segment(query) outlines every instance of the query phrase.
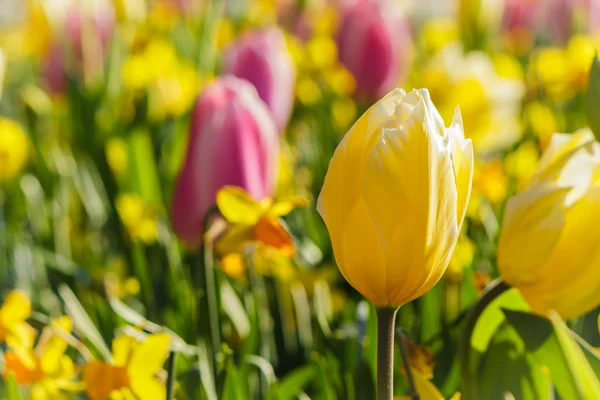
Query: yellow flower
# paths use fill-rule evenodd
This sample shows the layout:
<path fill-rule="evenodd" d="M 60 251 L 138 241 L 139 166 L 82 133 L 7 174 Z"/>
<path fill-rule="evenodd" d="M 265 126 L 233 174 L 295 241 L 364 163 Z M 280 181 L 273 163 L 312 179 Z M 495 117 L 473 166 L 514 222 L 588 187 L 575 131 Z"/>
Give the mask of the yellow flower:
<path fill-rule="evenodd" d="M 538 85 L 542 87 L 550 98 L 563 101 L 573 96 L 576 88 L 571 85 L 572 79 L 572 72 L 568 54 L 564 49 L 558 48 L 546 48 L 540 50 L 532 56 L 529 68 L 530 79 L 534 85 Z"/>
<path fill-rule="evenodd" d="M 115 175 L 119 176 L 123 174 L 127 171 L 128 165 L 128 148 L 127 143 L 124 139 L 120 138 L 112 138 L 107 141 L 105 151 L 107 161 L 109 166 Z"/>
<path fill-rule="evenodd" d="M 319 101 L 321 97 L 321 90 L 317 82 L 312 78 L 307 76 L 299 79 L 296 86 L 296 95 L 299 101 L 303 104 L 308 106 L 313 105 Z"/>
<path fill-rule="evenodd" d="M 156 210 L 143 202 L 142 198 L 135 194 L 122 194 L 117 197 L 115 202 L 117 211 L 123 224 L 127 229 L 132 240 L 136 241 L 140 241 L 146 244 L 152 244 L 157 240 L 158 234 L 158 224 Z"/>
<path fill-rule="evenodd" d="M 34 400 L 65 399 L 71 398 L 66 392 L 78 391 L 79 387 L 73 380 L 75 376 L 75 369 L 72 361 L 65 353 L 68 345 L 63 336 L 71 334 L 72 323 L 69 317 L 60 317 L 52 322 L 42 333 L 35 348 L 24 345 L 14 346 L 11 350 L 4 353 L 5 370 L 4 374 L 5 378 L 12 373 L 19 385 L 30 385 L 30 398 Z"/>
<path fill-rule="evenodd" d="M 30 147 L 29 142 L 23 130 L 19 124 L 11 120 L 0 117 L 0 184 L 9 182 L 24 168 L 29 156 Z"/>
<path fill-rule="evenodd" d="M 355 119 L 356 115 L 356 105 L 351 98 L 340 98 L 335 100 L 332 104 L 332 115 L 334 126 L 341 129 L 348 128 Z"/>
<path fill-rule="evenodd" d="M 459 39 L 459 29 L 456 20 L 451 18 L 438 18 L 424 24 L 421 34 L 421 48 L 428 52 L 435 53 L 437 52 L 447 45 L 454 42 Z"/>
<path fill-rule="evenodd" d="M 459 282 L 462 280 L 464 269 L 472 264 L 475 251 L 475 246 L 472 240 L 468 236 L 461 234 L 459 238 L 452 258 L 448 267 L 446 275 L 451 279 Z"/>
<path fill-rule="evenodd" d="M 415 90 L 407 94 L 401 89 L 395 89 L 368 110 L 347 133 L 336 150 L 330 164 L 318 202 L 318 209 L 328 228 L 338 266 L 348 282 L 377 307 L 398 307 L 422 295 L 434 286 L 443 274 L 450 260 L 464 217 L 471 189 L 473 158 L 471 141 L 464 138 L 461 118 L 458 109 L 451 127 L 446 128 L 426 89 Z"/>
<path fill-rule="evenodd" d="M 551 109 L 546 105 L 540 102 L 533 102 L 524 107 L 524 115 L 525 119 L 540 142 L 542 149 L 546 148 L 549 143 L 551 136 L 558 131 L 558 121 Z"/>
<path fill-rule="evenodd" d="M 498 251 L 498 267 L 506 282 L 519 289 L 534 311 L 543 315 L 553 308 L 565 319 L 577 317 L 595 308 L 600 302 L 600 243 L 597 233 L 597 222 L 600 217 L 600 147 L 589 130 L 581 130 L 571 135 L 555 133 L 548 148 L 542 156 L 538 168 L 532 177 L 526 190 L 510 199 L 506 207 Z"/>
<path fill-rule="evenodd" d="M 97 360 L 92 361 L 83 367 L 83 381 L 87 387 L 87 395 L 92 400 L 127 399 L 150 400 L 158 400 L 166 398 L 166 390 L 164 384 L 155 376 L 161 369 L 168 355 L 170 342 L 169 336 L 165 334 L 151 334 L 146 337 L 144 341 L 140 343 L 135 338 L 128 336 L 121 336 L 113 340 L 112 353 L 112 362 L 108 363 Z"/>
<path fill-rule="evenodd" d="M 522 144 L 512 153 L 507 156 L 505 160 L 505 166 L 506 172 L 517 180 L 517 184 L 519 189 L 524 187 L 536 170 L 539 160 L 539 155 L 537 147 L 533 142 L 527 142 Z"/>
<path fill-rule="evenodd" d="M 478 163 L 473 181 L 473 191 L 484 196 L 491 204 L 498 205 L 506 198 L 509 183 L 505 172 L 503 163 L 496 158 L 485 163 Z"/>
<path fill-rule="evenodd" d="M 14 290 L 7 295 L 0 309 L 0 342 L 5 341 L 10 345 L 22 344 L 26 346 L 32 346 L 35 334 L 35 330 L 25 322 L 31 316 L 31 303 L 28 297 L 25 293 L 18 290 Z"/>
<path fill-rule="evenodd" d="M 433 377 L 433 368 L 435 364 L 431 350 L 424 346 L 419 346 L 409 339 L 403 336 L 403 340 L 407 349 L 409 364 L 416 390 L 421 400 L 445 400 L 440 392 L 431 381 Z M 410 400 L 411 396 L 396 396 L 394 400 Z M 456 393 L 450 400 L 460 400 L 460 393 Z"/>
<path fill-rule="evenodd" d="M 281 222 L 280 217 L 285 216 L 295 208 L 306 205 L 306 200 L 299 197 L 288 197 L 274 201 L 270 198 L 266 198 L 259 202 L 255 200 L 241 188 L 233 186 L 227 186 L 220 190 L 217 196 L 217 207 L 229 224 L 226 233 L 216 242 L 216 248 L 219 253 L 225 255 L 231 253 L 241 253 L 246 245 L 250 243 L 258 243 L 278 249 L 289 256 L 294 254 L 293 240 L 290 234 Z"/>
<path fill-rule="evenodd" d="M 335 42 L 331 36 L 318 36 L 311 39 L 308 44 L 306 49 L 312 66 L 316 69 L 324 69 L 333 66 L 337 59 L 337 47 Z"/>
<path fill-rule="evenodd" d="M 521 138 L 522 133 L 519 121 L 520 104 L 524 93 L 524 83 L 518 76 L 514 62 L 504 57 L 495 63 L 486 53 L 476 51 L 465 54 L 460 46 L 455 44 L 446 46 L 427 63 L 422 70 L 421 83 L 431 91 L 431 96 L 445 121 L 449 122 L 453 116 L 454 109 L 458 103 L 464 119 L 464 128 L 465 136 L 472 139 L 475 150 L 479 153 L 488 153 L 495 150 L 508 148 Z M 501 74 L 513 76 L 506 77 Z"/>

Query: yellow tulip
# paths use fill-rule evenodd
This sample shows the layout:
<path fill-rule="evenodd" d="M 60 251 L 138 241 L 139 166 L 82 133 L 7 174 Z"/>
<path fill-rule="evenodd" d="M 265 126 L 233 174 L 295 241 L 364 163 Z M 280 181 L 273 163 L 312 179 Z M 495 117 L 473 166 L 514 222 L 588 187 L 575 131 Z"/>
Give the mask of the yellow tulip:
<path fill-rule="evenodd" d="M 581 130 L 571 135 L 561 134 L 554 135 L 526 189 L 508 201 L 504 217 L 502 233 L 499 240 L 498 267 L 506 282 L 520 290 L 534 312 L 544 315 L 551 310 L 556 310 L 564 319 L 575 318 L 591 310 L 600 304 L 600 239 L 597 233 L 597 225 L 600 218 L 600 147 L 589 130 Z"/>
<path fill-rule="evenodd" d="M 338 266 L 349 283 L 377 307 L 398 307 L 424 294 L 434 286 L 447 268 L 461 228 L 470 194 L 473 168 L 473 153 L 471 141 L 464 138 L 461 116 L 458 110 L 450 127 L 446 128 L 426 89 L 414 90 L 407 94 L 403 89 L 395 89 L 369 109 L 346 134 L 332 157 L 318 203 L 318 209 L 328 228 Z"/>

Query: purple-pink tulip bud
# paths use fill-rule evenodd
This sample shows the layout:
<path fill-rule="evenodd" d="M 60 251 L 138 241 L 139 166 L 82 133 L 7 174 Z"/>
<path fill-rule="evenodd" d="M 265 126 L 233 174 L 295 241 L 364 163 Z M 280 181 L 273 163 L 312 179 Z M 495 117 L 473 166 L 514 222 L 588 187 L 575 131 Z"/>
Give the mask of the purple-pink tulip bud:
<path fill-rule="evenodd" d="M 280 133 L 284 130 L 292 111 L 294 95 L 294 86 L 296 73 L 294 65 L 286 46 L 285 38 L 280 30 L 273 28 L 254 31 L 241 36 L 226 52 L 224 62 L 224 68 L 225 72 L 249 81 L 256 89 L 260 97 L 267 105 L 272 113 Z"/>
<path fill-rule="evenodd" d="M 381 97 L 391 89 L 397 86 L 399 82 L 407 73 L 412 51 L 412 42 L 409 24 L 404 15 L 398 10 L 392 8 L 388 2 L 376 0 L 358 0 L 344 8 L 341 26 L 337 36 L 339 51 L 339 59 L 353 75 L 356 81 L 356 92 L 358 96 L 372 99 Z"/>
<path fill-rule="evenodd" d="M 172 224 L 177 235 L 191 248 L 196 248 L 201 244 L 203 233 L 203 222 L 208 210 L 215 205 L 217 192 L 224 186 L 233 185 L 241 187 L 258 200 L 273 194 L 278 170 L 279 154 L 279 141 L 275 124 L 267 107 L 258 96 L 256 91 L 250 83 L 232 76 L 224 76 L 207 86 L 197 100 L 190 128 L 186 159 L 176 185 L 172 205 Z"/>

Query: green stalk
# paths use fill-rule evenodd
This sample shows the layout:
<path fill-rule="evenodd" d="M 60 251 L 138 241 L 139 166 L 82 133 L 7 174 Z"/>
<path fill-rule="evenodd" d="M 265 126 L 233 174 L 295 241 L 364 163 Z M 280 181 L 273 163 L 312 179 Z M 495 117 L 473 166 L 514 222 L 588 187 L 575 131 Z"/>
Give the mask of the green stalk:
<path fill-rule="evenodd" d="M 166 400 L 170 400 L 174 399 L 174 388 L 176 369 L 176 357 L 177 353 L 173 351 L 169 352 L 168 365 L 168 374 L 166 386 Z"/>
<path fill-rule="evenodd" d="M 463 399 L 470 400 L 479 398 L 477 392 L 476 378 L 473 373 L 471 366 L 472 362 L 471 339 L 478 320 L 486 308 L 498 297 L 511 288 L 500 278 L 495 280 L 488 286 L 483 294 L 471 308 L 467 315 L 459 343 L 459 351 L 461 378 L 462 394 Z"/>
<path fill-rule="evenodd" d="M 377 314 L 377 382 L 376 386 L 377 390 L 377 400 L 393 400 L 393 386 L 394 348 L 394 343 L 395 321 L 397 309 L 387 308 L 378 308 L 376 312 Z"/>

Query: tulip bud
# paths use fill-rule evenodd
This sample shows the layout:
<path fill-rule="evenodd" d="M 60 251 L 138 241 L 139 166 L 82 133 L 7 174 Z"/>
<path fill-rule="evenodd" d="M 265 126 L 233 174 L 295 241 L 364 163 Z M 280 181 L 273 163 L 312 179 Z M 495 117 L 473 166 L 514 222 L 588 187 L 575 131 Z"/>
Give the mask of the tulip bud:
<path fill-rule="evenodd" d="M 68 10 L 64 20 L 64 34 L 65 42 L 56 42 L 50 49 L 45 62 L 45 77 L 48 90 L 54 94 L 66 91 L 66 77 L 68 64 L 65 60 L 66 56 L 73 59 L 74 74 L 87 76 L 95 78 L 102 74 L 109 47 L 114 31 L 114 17 L 110 10 L 100 9 L 90 16 L 81 9 L 75 7 Z"/>
<path fill-rule="evenodd" d="M 280 133 L 284 130 L 292 112 L 295 77 L 296 73 L 291 57 L 287 49 L 284 36 L 279 30 L 272 28 L 264 30 L 251 32 L 239 38 L 226 52 L 224 70 L 228 73 L 249 81 L 256 89 L 260 97 L 267 105 L 272 113 Z"/>
<path fill-rule="evenodd" d="M 356 91 L 357 95 L 369 98 L 379 98 L 393 88 L 407 74 L 412 46 L 409 23 L 399 11 L 385 6 L 389 3 L 375 0 L 359 0 L 344 9 L 341 26 L 337 36 L 340 62 L 353 74 L 357 84 Z"/>
<path fill-rule="evenodd" d="M 438 282 L 449 264 L 465 214 L 471 188 L 473 165 L 473 153 L 471 141 L 464 138 L 462 122 L 458 109 L 450 127 L 446 128 L 426 89 L 414 90 L 407 94 L 402 89 L 395 89 L 369 109 L 355 124 L 345 136 L 336 150 L 330 163 L 318 203 L 318 209 L 329 231 L 336 260 L 341 272 L 350 284 L 377 307 L 398 307 L 424 294 Z"/>
<path fill-rule="evenodd" d="M 261 101 L 252 85 L 245 81 L 231 76 L 225 76 L 207 86 L 197 101 L 191 123 L 187 153 L 184 165 L 177 182 L 172 205 L 172 221 L 175 233 L 192 248 L 196 247 L 200 244 L 203 234 L 203 220 L 208 210 L 215 205 L 217 192 L 224 186 L 232 185 L 241 187 L 257 200 L 272 195 L 276 181 L 279 156 L 279 145 L 275 124 L 265 104 Z"/>
<path fill-rule="evenodd" d="M 600 304 L 600 239 L 596 233 L 600 214 L 600 147 L 589 130 L 581 130 L 571 135 L 555 134 L 526 190 L 510 199 L 507 204 L 498 249 L 498 267 L 505 281 L 520 290 L 534 312 L 544 315 L 550 310 L 555 310 L 565 319 L 575 318 L 584 314 Z"/>

